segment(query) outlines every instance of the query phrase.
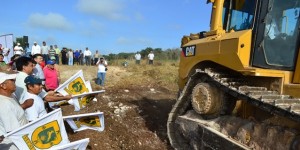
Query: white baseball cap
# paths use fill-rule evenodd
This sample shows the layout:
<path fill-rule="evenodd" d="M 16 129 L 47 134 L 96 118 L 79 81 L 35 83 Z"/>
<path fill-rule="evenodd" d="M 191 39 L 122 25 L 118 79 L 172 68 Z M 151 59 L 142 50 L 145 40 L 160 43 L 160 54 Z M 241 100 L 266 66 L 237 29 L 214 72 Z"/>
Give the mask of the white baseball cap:
<path fill-rule="evenodd" d="M 7 80 L 12 79 L 16 79 L 17 74 L 9 74 L 2 72 L 0 72 L 0 84 L 1 84 Z"/>

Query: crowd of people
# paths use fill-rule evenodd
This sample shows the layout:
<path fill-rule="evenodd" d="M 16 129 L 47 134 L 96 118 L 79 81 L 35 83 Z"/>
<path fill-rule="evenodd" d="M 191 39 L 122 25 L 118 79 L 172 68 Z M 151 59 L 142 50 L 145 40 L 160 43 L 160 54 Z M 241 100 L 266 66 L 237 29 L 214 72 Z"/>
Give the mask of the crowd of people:
<path fill-rule="evenodd" d="M 44 88 L 43 82 L 44 80 L 39 78 L 34 74 L 34 70 L 40 73 L 39 70 L 35 70 L 35 61 L 28 57 L 23 56 L 16 59 L 15 64 L 16 68 L 18 72 L 13 71 L 1 70 L 0 75 L 0 101 L 2 102 L 0 106 L 0 149 L 17 149 L 13 142 L 3 136 L 4 135 L 24 125 L 29 122 L 33 121 L 43 116 L 49 112 L 51 108 L 47 108 L 47 103 L 56 101 L 67 100 L 71 99 L 71 95 L 64 96 L 60 94 L 53 91 L 52 86 L 56 86 L 57 82 L 53 81 L 49 85 L 49 87 Z M 47 67 L 49 64 L 49 68 L 53 67 L 54 63 L 51 59 L 47 63 Z M 42 54 L 34 54 L 39 56 L 34 58 L 42 57 Z M 52 80 L 58 80 L 58 78 L 53 77 Z"/>
<path fill-rule="evenodd" d="M 46 42 L 43 42 L 43 46 L 41 48 L 35 41 L 30 53 L 32 56 L 37 53 L 38 53 L 42 54 L 45 61 L 46 61 L 49 59 L 53 60 L 54 58 L 56 62 L 56 64 L 60 64 L 60 60 L 61 60 L 61 64 L 66 65 L 73 65 L 75 64 L 80 65 L 84 65 L 84 64 L 88 66 L 93 65 L 95 65 L 100 57 L 100 55 L 98 52 L 98 50 L 96 50 L 96 52 L 93 56 L 92 53 L 87 46 L 86 49 L 84 51 L 76 49 L 77 50 L 69 49 L 65 48 L 65 47 L 61 50 L 56 46 L 58 45 L 54 45 L 54 48 L 51 44 L 49 48 L 48 47 L 46 44 Z"/>
<path fill-rule="evenodd" d="M 26 56 L 32 58 L 35 66 L 34 70 L 34 74 L 39 78 L 43 80 L 43 84 L 46 81 L 45 87 L 48 90 L 54 89 L 54 87 L 49 87 L 46 80 L 51 81 L 48 77 L 50 78 L 49 74 L 55 74 L 52 72 L 56 72 L 58 80 L 59 82 L 60 78 L 59 68 L 58 66 L 59 64 L 66 65 L 84 65 L 89 66 L 96 65 L 101 68 L 104 63 L 100 62 L 100 57 L 103 62 L 106 62 L 105 68 L 107 68 L 107 63 L 104 59 L 100 54 L 98 50 L 93 54 L 87 46 L 84 51 L 76 49 L 74 52 L 72 49 L 63 48 L 60 50 L 57 45 L 50 45 L 49 48 L 47 44 L 44 40 L 41 47 L 37 42 L 33 43 L 32 47 L 25 50 L 21 47 L 20 43 L 17 43 L 13 51 L 12 51 L 14 55 L 10 58 L 8 58 L 8 54 L 11 52 L 10 49 L 4 48 L 0 43 L 0 66 L 2 69 L 6 67 L 10 70 L 16 70 L 15 62 L 18 58 L 22 56 Z M 96 83 L 104 83 L 106 70 L 104 72 L 100 69 L 101 74 L 101 78 L 97 78 Z M 98 84 L 103 86 L 105 84 Z M 99 77 L 99 74 L 96 75 Z M 54 82 L 49 82 L 52 83 Z"/>
<path fill-rule="evenodd" d="M 84 65 L 88 66 L 97 65 L 98 69 L 96 85 L 104 86 L 105 76 L 107 69 L 107 63 L 103 57 L 101 57 L 98 51 L 92 56 L 92 53 L 87 47 L 83 53 L 80 49 L 73 52 L 72 48 L 68 50 L 64 48 L 60 51 L 56 45 L 47 47 L 47 45 L 45 41 L 41 47 L 35 41 L 31 49 L 31 50 L 24 51 L 19 42 L 11 52 L 10 49 L 4 48 L 0 44 L 0 100 L 2 103 L 0 106 L 0 149 L 17 149 L 13 142 L 3 136 L 4 135 L 18 128 L 31 121 L 33 121 L 47 114 L 51 109 L 48 104 L 48 102 L 52 102 L 64 100 L 69 100 L 73 97 L 70 95 L 64 96 L 53 91 L 59 86 L 60 78 L 60 74 L 58 66 L 60 63 L 64 65 Z M 4 57 L 12 52 L 15 54 L 10 58 Z"/>
<path fill-rule="evenodd" d="M 147 55 L 148 59 L 148 63 L 149 65 L 153 65 L 155 63 L 153 62 L 154 60 L 155 55 L 154 55 L 153 51 L 149 51 L 151 52 Z M 138 51 L 135 55 L 136 64 L 138 64 L 139 66 L 141 59 L 141 55 Z"/>
<path fill-rule="evenodd" d="M 33 121 L 47 114 L 51 109 L 48 104 L 48 102 L 52 102 L 64 100 L 69 100 L 73 97 L 69 95 L 64 96 L 59 93 L 54 93 L 55 89 L 59 86 L 60 78 L 59 64 L 68 65 L 84 65 L 89 66 L 94 65 L 98 66 L 96 85 L 104 86 L 108 62 L 100 55 L 97 49 L 93 56 L 92 53 L 87 47 L 84 51 L 80 50 L 75 50 L 64 48 L 61 51 L 56 45 L 48 47 L 45 41 L 44 41 L 41 47 L 35 41 L 31 48 L 25 51 L 18 42 L 12 51 L 9 50 L 11 49 L 3 48 L 0 43 L 0 101 L 2 102 L 0 106 L 0 149 L 17 149 L 13 142 L 3 136 L 4 135 L 18 128 L 31 121 Z M 152 51 L 148 55 L 149 65 L 153 64 L 154 55 Z M 138 52 L 135 56 L 137 64 L 140 64 L 141 56 Z M 11 58 L 8 58 L 10 52 L 14 54 Z"/>

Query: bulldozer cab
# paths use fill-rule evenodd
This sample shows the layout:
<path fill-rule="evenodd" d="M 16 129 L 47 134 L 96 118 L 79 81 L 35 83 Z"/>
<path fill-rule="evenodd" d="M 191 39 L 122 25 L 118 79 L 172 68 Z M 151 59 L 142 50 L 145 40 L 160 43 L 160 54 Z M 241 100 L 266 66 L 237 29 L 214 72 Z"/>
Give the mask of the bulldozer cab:
<path fill-rule="evenodd" d="M 254 43 L 254 48 L 252 61 L 252 65 L 258 67 L 275 69 L 286 70 L 294 70 L 298 53 L 299 45 L 299 16 L 300 2 L 297 0 L 271 0 L 267 1 L 262 1 L 261 3 L 262 7 L 260 11 L 257 15 L 257 20 L 256 27 L 254 31 L 255 39 L 253 39 Z"/>
<path fill-rule="evenodd" d="M 223 28 L 226 32 L 252 29 L 252 51 L 250 65 L 255 67 L 272 69 L 293 71 L 295 68 L 299 45 L 299 24 L 300 0 L 229 0 L 225 0 L 223 7 Z"/>

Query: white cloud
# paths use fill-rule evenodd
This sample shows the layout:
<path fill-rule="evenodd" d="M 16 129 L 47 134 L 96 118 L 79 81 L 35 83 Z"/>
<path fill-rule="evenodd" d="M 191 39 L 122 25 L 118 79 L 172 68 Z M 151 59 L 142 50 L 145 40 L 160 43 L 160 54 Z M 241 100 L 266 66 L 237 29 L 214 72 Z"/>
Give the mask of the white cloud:
<path fill-rule="evenodd" d="M 99 36 L 100 35 L 104 35 L 106 32 L 106 27 L 104 23 L 103 25 L 103 23 L 93 19 L 89 21 L 88 21 L 83 24 L 84 23 L 79 23 L 80 28 L 79 33 L 82 35 L 90 38 Z"/>
<path fill-rule="evenodd" d="M 44 15 L 45 14 L 35 13 L 33 14 L 31 14 L 28 19 L 26 24 L 31 27 L 35 28 L 39 28 L 50 29 L 62 30 L 66 31 L 71 29 L 71 25 L 62 15 L 54 13 L 51 13 Z"/>
<path fill-rule="evenodd" d="M 133 38 L 119 37 L 116 42 L 118 43 L 116 44 L 127 45 L 133 45 L 131 44 L 140 45 L 147 45 L 145 46 L 150 45 L 152 45 L 152 41 L 146 38 Z"/>
<path fill-rule="evenodd" d="M 117 43 L 120 44 L 129 44 L 132 42 L 130 40 L 124 37 L 120 37 L 117 39 Z"/>
<path fill-rule="evenodd" d="M 90 23 L 91 27 L 96 30 L 103 30 L 105 27 L 106 26 L 102 23 L 96 20 L 91 20 Z"/>
<path fill-rule="evenodd" d="M 100 16 L 113 20 L 125 20 L 129 18 L 127 17 L 122 13 L 124 6 L 121 0 L 79 0 L 77 7 L 79 10 L 80 11 L 86 13 Z"/>
<path fill-rule="evenodd" d="M 144 17 L 141 13 L 137 12 L 135 14 L 135 19 L 140 21 L 144 20 Z"/>

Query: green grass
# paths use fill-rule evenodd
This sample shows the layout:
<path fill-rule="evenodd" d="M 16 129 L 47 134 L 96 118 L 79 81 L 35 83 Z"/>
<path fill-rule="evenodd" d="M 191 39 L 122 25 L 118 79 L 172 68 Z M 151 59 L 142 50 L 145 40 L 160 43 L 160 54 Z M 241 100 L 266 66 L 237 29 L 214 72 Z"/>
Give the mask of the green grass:
<path fill-rule="evenodd" d="M 141 86 L 145 87 L 154 88 L 158 86 L 163 87 L 172 91 L 177 91 L 178 89 L 177 83 L 178 79 L 178 61 L 154 61 L 154 65 L 148 65 L 146 60 L 141 61 L 140 65 L 135 64 L 135 60 L 127 60 L 129 66 L 125 67 L 121 64 L 126 60 L 117 60 L 109 62 L 108 69 L 106 76 L 106 87 L 117 88 L 122 88 L 126 89 L 132 86 Z M 88 67 L 84 66 L 74 66 L 60 65 L 60 69 L 62 81 L 61 83 L 66 80 L 74 74 L 79 70 L 82 69 L 84 74 L 85 80 L 91 80 L 92 86 L 97 87 L 93 81 L 96 77 L 97 71 L 97 66 L 91 66 Z"/>

